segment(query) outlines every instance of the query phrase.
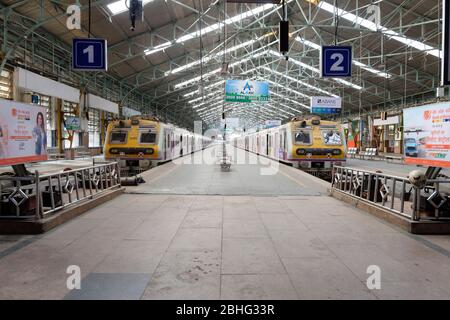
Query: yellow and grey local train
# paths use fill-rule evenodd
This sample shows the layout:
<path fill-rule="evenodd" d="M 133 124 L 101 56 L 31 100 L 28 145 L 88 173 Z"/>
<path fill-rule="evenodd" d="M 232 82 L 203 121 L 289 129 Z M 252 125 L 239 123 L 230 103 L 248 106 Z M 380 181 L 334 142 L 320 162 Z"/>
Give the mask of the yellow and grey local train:
<path fill-rule="evenodd" d="M 245 134 L 234 139 L 233 143 L 236 147 L 283 162 L 287 163 L 309 172 L 331 172 L 333 165 L 343 165 L 346 160 L 346 145 L 342 126 L 337 122 L 321 120 L 317 115 L 303 118 L 294 118 L 289 122 L 281 126 Z"/>
<path fill-rule="evenodd" d="M 105 160 L 111 160 L 118 161 L 122 167 L 132 167 L 144 170 L 170 160 L 202 150 L 211 143 L 211 139 L 201 135 L 193 133 L 187 130 L 179 128 L 173 125 L 160 122 L 159 118 L 144 116 L 134 116 L 127 120 L 115 120 L 109 123 L 106 134 L 104 148 Z"/>

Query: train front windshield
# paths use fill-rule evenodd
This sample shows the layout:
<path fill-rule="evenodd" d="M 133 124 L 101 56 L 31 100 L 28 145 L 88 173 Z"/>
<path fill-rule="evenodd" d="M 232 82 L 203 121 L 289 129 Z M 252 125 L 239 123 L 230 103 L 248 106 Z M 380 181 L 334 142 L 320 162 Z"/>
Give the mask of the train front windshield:
<path fill-rule="evenodd" d="M 342 145 L 342 140 L 341 133 L 336 129 L 330 129 L 328 130 L 323 130 L 322 133 L 323 138 L 326 145 Z"/>
<path fill-rule="evenodd" d="M 301 145 L 307 145 L 311 144 L 311 132 L 307 130 L 302 130 L 298 132 L 295 132 L 295 143 Z"/>
<path fill-rule="evenodd" d="M 121 131 L 117 131 L 119 132 L 112 132 L 111 134 L 110 143 L 113 144 L 121 144 L 126 143 L 127 136 L 127 132 Z"/>
<path fill-rule="evenodd" d="M 154 144 L 156 140 L 156 134 L 154 133 L 148 132 L 144 132 L 140 134 L 140 143 L 147 144 Z"/>

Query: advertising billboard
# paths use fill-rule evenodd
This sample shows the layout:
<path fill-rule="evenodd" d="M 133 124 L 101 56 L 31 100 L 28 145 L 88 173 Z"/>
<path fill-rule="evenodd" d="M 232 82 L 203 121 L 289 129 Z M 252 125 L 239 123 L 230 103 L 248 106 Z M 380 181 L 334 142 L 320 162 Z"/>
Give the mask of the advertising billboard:
<path fill-rule="evenodd" d="M 403 135 L 405 162 L 411 164 L 417 164 L 441 167 L 450 167 L 450 102 L 441 102 L 403 110 L 404 122 L 404 128 Z"/>
<path fill-rule="evenodd" d="M 45 108 L 23 103 L 14 102 L 8 100 L 0 99 L 0 165 L 11 165 L 30 162 L 47 160 L 47 138 L 45 126 Z"/>
<path fill-rule="evenodd" d="M 241 102 L 245 103 L 258 102 L 265 102 L 269 101 L 269 86 L 267 82 L 262 82 L 247 80 L 227 80 L 225 87 L 225 102 Z"/>
<path fill-rule="evenodd" d="M 339 114 L 341 111 L 342 99 L 339 97 L 311 97 L 311 113 L 318 114 Z"/>
<path fill-rule="evenodd" d="M 65 121 L 65 124 L 66 130 L 78 131 L 81 130 L 81 121 L 79 117 L 69 116 L 68 116 Z"/>

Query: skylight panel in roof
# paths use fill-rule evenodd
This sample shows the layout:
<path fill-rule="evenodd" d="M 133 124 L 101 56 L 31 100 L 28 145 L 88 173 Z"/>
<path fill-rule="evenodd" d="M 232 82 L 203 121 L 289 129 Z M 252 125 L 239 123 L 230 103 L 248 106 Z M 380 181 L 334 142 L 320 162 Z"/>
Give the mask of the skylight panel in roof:
<path fill-rule="evenodd" d="M 126 1 L 124 0 L 118 0 L 120 1 L 115 1 L 107 5 L 107 7 L 113 16 L 114 15 L 115 15 L 128 11 L 128 9 L 126 5 Z M 143 5 L 144 5 L 153 1 L 154 0 L 143 0 Z M 129 0 L 127 0 L 127 5 L 129 2 Z"/>

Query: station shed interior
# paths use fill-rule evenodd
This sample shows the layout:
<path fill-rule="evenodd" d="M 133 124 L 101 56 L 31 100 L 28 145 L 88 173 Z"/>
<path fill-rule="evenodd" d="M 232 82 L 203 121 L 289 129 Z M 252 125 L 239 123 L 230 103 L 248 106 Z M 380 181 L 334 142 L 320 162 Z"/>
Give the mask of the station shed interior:
<path fill-rule="evenodd" d="M 450 67 L 450 4 L 448 0 L 242 0 L 0 0 L 0 299 L 296 300 L 301 299 L 450 299 L 450 126 Z M 69 268 L 81 273 L 79 286 L 68 285 Z M 370 270 L 381 270 L 382 280 L 369 283 Z"/>

